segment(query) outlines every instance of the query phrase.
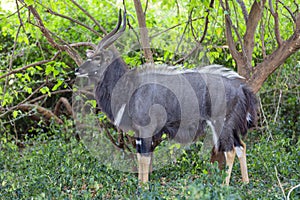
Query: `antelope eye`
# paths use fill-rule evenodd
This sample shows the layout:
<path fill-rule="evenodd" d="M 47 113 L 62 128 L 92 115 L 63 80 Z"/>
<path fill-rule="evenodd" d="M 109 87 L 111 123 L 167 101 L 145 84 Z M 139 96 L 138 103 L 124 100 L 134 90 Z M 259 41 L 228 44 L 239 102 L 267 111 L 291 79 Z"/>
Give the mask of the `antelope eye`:
<path fill-rule="evenodd" d="M 101 56 L 97 56 L 92 59 L 96 61 L 97 61 L 101 60 Z"/>

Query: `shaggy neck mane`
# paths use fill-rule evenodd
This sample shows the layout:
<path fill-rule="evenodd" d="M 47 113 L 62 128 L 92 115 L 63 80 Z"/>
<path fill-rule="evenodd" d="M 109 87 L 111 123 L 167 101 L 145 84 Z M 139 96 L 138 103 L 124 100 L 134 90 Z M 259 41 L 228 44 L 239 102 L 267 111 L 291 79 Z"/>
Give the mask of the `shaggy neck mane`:
<path fill-rule="evenodd" d="M 111 108 L 111 95 L 114 87 L 119 80 L 126 72 L 127 71 L 127 67 L 125 63 L 121 58 L 117 58 L 109 65 L 103 75 L 103 77 L 100 81 L 96 86 L 95 91 L 95 95 L 98 102 L 97 102 L 102 112 L 103 112 L 107 115 L 110 120 L 114 121 L 114 119 Z"/>

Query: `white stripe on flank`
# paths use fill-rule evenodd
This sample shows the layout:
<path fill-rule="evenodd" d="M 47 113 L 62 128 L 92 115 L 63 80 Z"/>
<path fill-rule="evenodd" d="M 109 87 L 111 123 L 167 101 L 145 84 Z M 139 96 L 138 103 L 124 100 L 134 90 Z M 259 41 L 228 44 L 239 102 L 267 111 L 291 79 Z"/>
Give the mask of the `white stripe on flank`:
<path fill-rule="evenodd" d="M 218 140 L 218 136 L 213 125 L 211 121 L 207 120 L 206 121 L 207 123 L 210 127 L 212 131 L 213 135 L 213 139 L 214 145 L 216 149 L 218 148 L 217 145 Z"/>
<path fill-rule="evenodd" d="M 126 104 L 123 104 L 119 110 L 115 119 L 114 124 L 115 126 L 119 126 L 120 124 L 125 110 Z"/>
<path fill-rule="evenodd" d="M 251 122 L 252 121 L 252 117 L 250 113 L 247 112 L 246 120 L 249 122 Z"/>

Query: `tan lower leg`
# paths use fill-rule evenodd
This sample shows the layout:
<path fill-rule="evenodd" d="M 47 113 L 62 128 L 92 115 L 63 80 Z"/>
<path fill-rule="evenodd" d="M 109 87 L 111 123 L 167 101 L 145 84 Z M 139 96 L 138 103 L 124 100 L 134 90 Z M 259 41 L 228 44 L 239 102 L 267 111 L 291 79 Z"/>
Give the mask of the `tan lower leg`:
<path fill-rule="evenodd" d="M 236 149 L 237 155 L 239 159 L 241 171 L 242 177 L 242 181 L 246 183 L 249 183 L 249 179 L 247 170 L 246 153 L 246 144 L 242 142 L 242 147 L 243 145 L 242 149 L 241 147 L 237 147 L 235 148 L 239 148 L 239 149 L 240 150 Z M 237 152 L 240 151 L 242 152 Z"/>
<path fill-rule="evenodd" d="M 143 183 L 147 183 L 149 179 L 149 173 L 151 161 L 151 155 L 147 156 L 142 155 L 138 153 L 137 152 L 138 166 L 138 177 L 139 181 Z"/>
<path fill-rule="evenodd" d="M 230 179 L 231 174 L 234 161 L 235 155 L 235 153 L 234 148 L 233 150 L 228 152 L 224 152 L 226 160 L 226 166 L 228 166 L 227 172 L 227 176 L 225 182 L 226 185 L 229 185 Z"/>

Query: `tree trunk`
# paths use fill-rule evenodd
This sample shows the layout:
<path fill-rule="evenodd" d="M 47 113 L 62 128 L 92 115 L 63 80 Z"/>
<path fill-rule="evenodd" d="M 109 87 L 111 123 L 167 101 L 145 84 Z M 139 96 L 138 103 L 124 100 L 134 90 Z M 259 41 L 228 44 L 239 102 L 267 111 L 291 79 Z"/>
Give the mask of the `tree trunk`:
<path fill-rule="evenodd" d="M 249 17 L 245 14 L 246 31 L 242 38 L 237 30 L 234 26 L 231 19 L 229 5 L 228 0 L 225 0 L 225 4 L 222 0 L 220 2 L 225 14 L 225 29 L 226 37 L 230 52 L 237 65 L 238 72 L 241 76 L 245 77 L 250 87 L 252 88 L 253 92 L 257 93 L 262 86 L 265 80 L 290 56 L 296 52 L 300 49 L 300 13 L 298 13 L 294 20 L 295 24 L 294 34 L 288 39 L 284 41 L 282 39 L 280 36 L 279 25 L 275 23 L 274 30 L 278 47 L 271 54 L 267 55 L 261 63 L 259 63 L 254 67 L 251 65 L 253 57 L 252 54 L 253 54 L 255 33 L 257 30 L 258 25 L 261 20 L 266 1 L 267 0 L 255 1 L 253 2 L 249 15 Z M 238 44 L 234 40 L 233 33 L 233 29 L 238 38 L 238 40 L 241 46 L 241 50 L 237 49 Z M 279 19 L 278 18 L 277 10 L 275 11 L 271 9 L 271 13 L 277 23 Z M 248 11 L 244 10 L 244 14 Z M 270 4 L 273 2 L 269 2 Z"/>
<path fill-rule="evenodd" d="M 134 3 L 137 16 L 140 30 L 141 41 L 143 52 L 144 50 L 144 55 L 147 63 L 151 63 L 155 62 L 153 60 L 152 53 L 150 47 L 150 43 L 148 33 L 148 31 L 146 27 L 145 17 L 140 0 L 134 0 Z"/>
<path fill-rule="evenodd" d="M 300 30 L 298 27 L 297 33 L 296 33 L 290 38 L 286 41 L 283 42 L 282 45 L 266 58 L 263 62 L 258 64 L 255 68 L 254 72 L 250 79 L 249 78 L 248 83 L 254 92 L 257 93 L 263 84 L 264 82 L 268 77 L 270 75 L 282 64 L 283 64 L 286 59 L 294 53 L 298 51 L 300 48 Z"/>

